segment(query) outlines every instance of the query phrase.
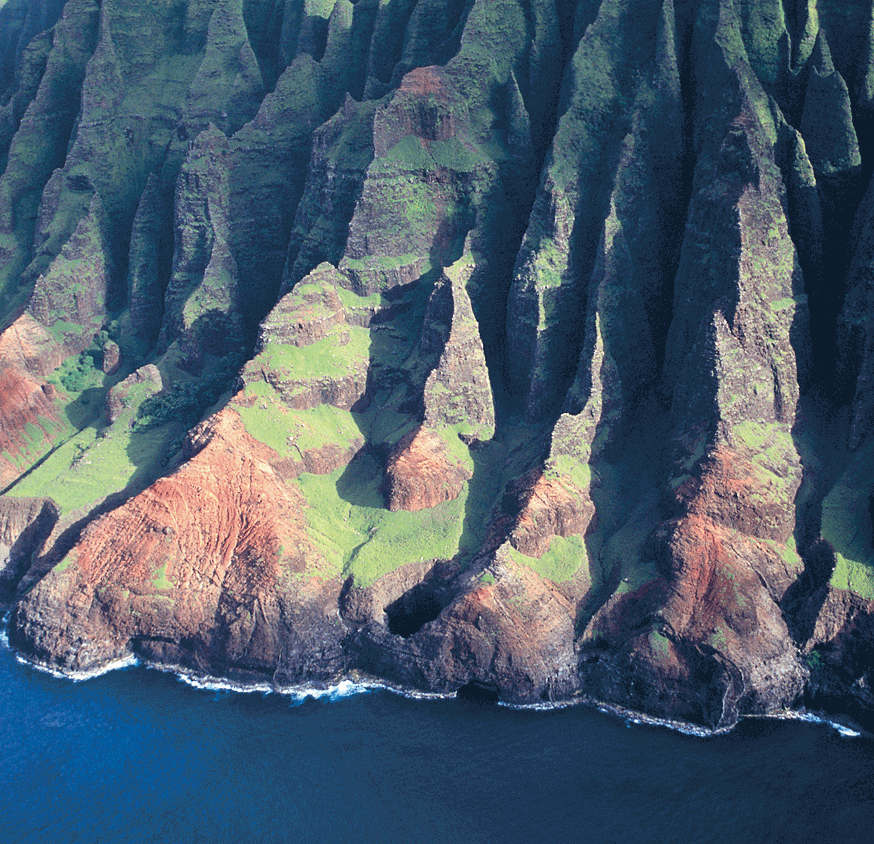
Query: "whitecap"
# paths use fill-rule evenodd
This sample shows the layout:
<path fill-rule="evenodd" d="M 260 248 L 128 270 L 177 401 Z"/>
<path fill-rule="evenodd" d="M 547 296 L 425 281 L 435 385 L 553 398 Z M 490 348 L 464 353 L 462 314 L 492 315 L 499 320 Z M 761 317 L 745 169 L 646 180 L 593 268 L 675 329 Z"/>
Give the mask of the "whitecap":
<path fill-rule="evenodd" d="M 427 692 L 409 689 L 376 680 L 354 680 L 346 678 L 333 685 L 277 686 L 267 682 L 236 682 L 228 679 L 195 673 L 181 666 L 146 663 L 146 667 L 172 674 L 180 681 L 194 688 L 216 692 L 275 694 L 286 696 L 295 704 L 300 704 L 309 698 L 336 701 L 348 697 L 380 690 L 389 692 L 411 700 L 442 700 L 456 698 L 454 693 Z M 728 733 L 735 725 L 714 729 L 709 729 L 695 724 L 652 716 L 614 704 L 610 704 L 586 697 L 561 701 L 524 704 L 498 701 L 497 706 L 513 710 L 549 711 L 584 705 L 623 719 L 627 726 L 636 725 L 660 726 L 683 734 L 699 737 L 709 737 Z M 141 665 L 141 661 L 131 654 L 89 671 L 64 671 L 15 652 L 15 661 L 57 678 L 80 682 L 92 679 L 113 671 Z M 807 711 L 786 710 L 762 715 L 744 715 L 743 719 L 758 718 L 777 720 L 794 720 L 827 725 L 844 738 L 858 738 L 867 734 L 848 725 Z M 9 612 L 0 617 L 0 649 L 12 650 L 8 639 L 7 624 L 9 617 Z"/>
<path fill-rule="evenodd" d="M 216 692 L 276 694 L 290 698 L 293 703 L 301 703 L 309 698 L 336 700 L 355 695 L 369 692 L 384 687 L 380 684 L 369 682 L 357 682 L 347 678 L 330 685 L 315 685 L 305 684 L 298 686 L 278 686 L 268 682 L 242 682 L 214 676 L 199 674 L 177 665 L 150 664 L 149 667 L 162 672 L 171 674 L 186 685 L 202 690 Z"/>
<path fill-rule="evenodd" d="M 499 701 L 496 703 L 500 707 L 518 711 L 545 711 L 560 710 L 579 705 L 584 702 L 575 700 L 568 700 L 566 701 L 557 701 L 548 703 L 542 702 L 527 704 L 514 703 Z"/>
<path fill-rule="evenodd" d="M 302 703 L 308 699 L 326 699 L 335 701 L 376 690 L 379 687 L 375 684 L 356 682 L 349 679 L 345 679 L 336 684 L 324 687 L 305 686 L 295 687 L 289 687 L 278 689 L 279 693 L 291 699 L 293 703 Z"/>
<path fill-rule="evenodd" d="M 257 693 L 267 694 L 277 691 L 270 683 L 238 683 L 228 679 L 193 673 L 179 666 L 156 664 L 149 663 L 147 667 L 165 673 L 171 674 L 178 680 L 189 686 L 202 690 L 216 692 Z"/>
<path fill-rule="evenodd" d="M 514 710 L 548 711 L 565 709 L 575 706 L 585 706 L 622 719 L 628 727 L 635 725 L 642 725 L 663 727 L 682 734 L 700 737 L 708 737 L 725 734 L 731 730 L 734 725 L 716 729 L 711 729 L 687 722 L 651 716 L 616 704 L 607 703 L 584 696 L 578 698 L 562 701 L 521 704 L 498 701 L 499 706 Z"/>
<path fill-rule="evenodd" d="M 101 676 L 110 672 L 136 666 L 140 664 L 137 656 L 131 655 L 120 658 L 90 671 L 63 671 L 54 666 L 24 657 L 19 653 L 15 653 L 15 658 L 17 662 L 60 679 L 72 680 L 74 682 L 86 681 Z"/>
<path fill-rule="evenodd" d="M 844 724 L 816 714 L 807 712 L 798 712 L 795 719 L 811 723 L 823 724 L 830 727 L 843 737 L 848 738 L 857 738 L 862 737 L 863 733 Z"/>

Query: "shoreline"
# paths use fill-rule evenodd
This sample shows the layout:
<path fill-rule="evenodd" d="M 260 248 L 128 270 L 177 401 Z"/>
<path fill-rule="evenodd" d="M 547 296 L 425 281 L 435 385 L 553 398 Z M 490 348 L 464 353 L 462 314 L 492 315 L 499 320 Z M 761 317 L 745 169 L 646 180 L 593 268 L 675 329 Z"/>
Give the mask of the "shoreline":
<path fill-rule="evenodd" d="M 11 652 L 17 662 L 57 678 L 76 683 L 93 679 L 118 670 L 139 667 L 172 675 L 177 681 L 204 691 L 244 693 L 277 694 L 301 703 L 308 698 L 335 700 L 376 691 L 386 691 L 411 700 L 453 700 L 456 694 L 426 692 L 403 688 L 375 678 L 346 677 L 333 684 L 320 685 L 280 686 L 266 682 L 243 683 L 220 677 L 195 673 L 181 666 L 146 662 L 132 654 L 114 661 L 101 668 L 86 672 L 66 672 L 24 656 L 9 644 L 4 617 L 0 631 L 0 647 Z M 495 706 L 518 711 L 553 711 L 582 706 L 622 719 L 629 726 L 633 724 L 660 727 L 699 738 L 709 738 L 729 734 L 741 720 L 761 719 L 822 724 L 828 726 L 844 738 L 857 738 L 870 736 L 860 727 L 835 720 L 835 716 L 803 710 L 786 710 L 770 713 L 742 715 L 732 726 L 712 729 L 688 722 L 657 717 L 630 708 L 582 695 L 572 699 L 547 703 L 520 704 L 498 701 Z"/>

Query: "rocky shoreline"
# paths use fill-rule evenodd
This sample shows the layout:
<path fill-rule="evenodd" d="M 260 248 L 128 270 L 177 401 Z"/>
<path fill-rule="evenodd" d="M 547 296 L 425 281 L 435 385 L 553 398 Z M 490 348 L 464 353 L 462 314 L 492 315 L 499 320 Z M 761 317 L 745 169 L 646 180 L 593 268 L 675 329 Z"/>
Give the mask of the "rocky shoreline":
<path fill-rule="evenodd" d="M 459 693 L 431 693 L 392 685 L 375 678 L 346 677 L 331 685 L 276 686 L 268 683 L 236 683 L 225 678 L 195 674 L 183 667 L 160 663 L 143 663 L 134 656 L 88 673 L 70 674 L 32 660 L 17 652 L 16 657 L 22 663 L 62 679 L 80 682 L 94 679 L 110 672 L 140 666 L 171 674 L 180 681 L 195 688 L 211 691 L 228 691 L 244 694 L 255 693 L 287 696 L 301 701 L 310 697 L 335 699 L 350 695 L 382 690 L 415 700 L 446 700 L 459 698 Z M 842 714 L 811 711 L 806 709 L 778 711 L 760 715 L 745 715 L 732 725 L 712 729 L 708 729 L 698 724 L 657 717 L 616 704 L 607 703 L 584 695 L 578 695 L 571 699 L 546 703 L 516 704 L 477 698 L 481 705 L 493 705 L 526 711 L 549 711 L 578 706 L 588 707 L 623 720 L 629 724 L 661 727 L 695 737 L 706 738 L 728 734 L 743 720 L 756 718 L 826 724 L 844 737 L 853 738 L 872 735 L 863 726 Z M 0 646 L 9 642 L 0 640 Z"/>

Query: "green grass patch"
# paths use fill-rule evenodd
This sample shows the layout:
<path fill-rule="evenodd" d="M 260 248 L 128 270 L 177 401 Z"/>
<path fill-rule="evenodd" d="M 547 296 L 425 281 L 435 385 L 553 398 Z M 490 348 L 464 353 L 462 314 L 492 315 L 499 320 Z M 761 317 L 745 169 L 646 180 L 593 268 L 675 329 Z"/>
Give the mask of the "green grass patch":
<path fill-rule="evenodd" d="M 387 170 L 392 173 L 397 169 L 413 171 L 432 171 L 439 167 L 460 172 L 470 173 L 479 166 L 492 162 L 480 150 L 464 144 L 457 138 L 431 142 L 426 146 L 422 140 L 412 135 L 407 135 L 399 141 L 381 157 L 373 167 L 377 170 Z"/>
<path fill-rule="evenodd" d="M 816 670 L 823 668 L 823 659 L 821 654 L 818 650 L 813 650 L 804 655 L 804 659 L 809 669 Z"/>
<path fill-rule="evenodd" d="M 43 416 L 38 416 L 36 423 L 29 421 L 20 432 L 15 454 L 5 450 L 2 456 L 9 464 L 19 470 L 24 471 L 37 462 L 60 441 L 74 433 L 75 429 L 66 419 L 56 420 L 49 419 Z"/>
<path fill-rule="evenodd" d="M 83 332 L 83 326 L 81 325 L 69 322 L 62 319 L 57 319 L 52 325 L 47 328 L 57 342 L 62 345 L 66 340 L 68 336 L 80 336 Z"/>
<path fill-rule="evenodd" d="M 287 374 L 289 378 L 296 380 L 316 380 L 326 375 L 339 376 L 353 372 L 361 360 L 367 360 L 369 356 L 370 332 L 367 328 L 349 327 L 349 342 L 342 345 L 338 344 L 338 337 L 330 336 L 303 347 L 273 342 L 269 343 L 259 357 L 263 364 L 278 373 Z"/>
<path fill-rule="evenodd" d="M 93 348 L 82 352 L 77 356 L 72 356 L 66 359 L 47 380 L 51 383 L 62 386 L 68 393 L 75 394 L 80 393 L 87 389 L 102 386 L 104 375 L 99 367 L 100 355 L 99 350 Z"/>
<path fill-rule="evenodd" d="M 283 405 L 280 397 L 267 382 L 256 382 L 246 387 L 245 396 L 256 396 L 256 402 L 250 406 L 235 404 L 234 408 L 240 415 L 249 434 L 284 457 L 289 456 L 296 450 L 305 451 L 331 444 L 347 447 L 360 437 L 360 431 L 354 415 L 347 411 L 325 404 L 309 410 L 288 409 Z"/>
<path fill-rule="evenodd" d="M 330 565 L 354 576 L 356 583 L 365 586 L 405 563 L 436 559 L 446 559 L 473 554 L 482 546 L 488 514 L 500 489 L 504 451 L 497 443 L 471 454 L 453 431 L 447 431 L 447 441 L 454 436 L 457 443 L 448 443 L 453 457 L 474 467 L 474 477 L 464 485 L 458 498 L 432 508 L 413 512 L 402 511 L 392 512 L 385 509 L 382 492 L 383 470 L 372 456 L 359 457 L 345 468 L 328 475 L 303 474 L 296 480 L 308 502 L 307 516 L 311 538 Z M 379 415 L 371 423 L 378 431 L 380 424 Z"/>
<path fill-rule="evenodd" d="M 803 569 L 804 564 L 798 552 L 797 547 L 796 540 L 793 534 L 782 548 L 782 557 L 788 568 L 792 570 L 796 571 L 800 574 Z"/>
<path fill-rule="evenodd" d="M 540 558 L 528 556 L 511 547 L 507 549 L 511 559 L 520 564 L 528 566 L 540 576 L 555 582 L 568 581 L 584 565 L 588 565 L 588 554 L 583 538 L 578 536 L 563 537 L 553 536 L 547 550 Z"/>
<path fill-rule="evenodd" d="M 716 631 L 712 632 L 707 641 L 713 648 L 721 652 L 725 650 L 727 646 L 727 639 L 725 630 L 719 627 Z"/>
<path fill-rule="evenodd" d="M 841 554 L 836 554 L 836 566 L 829 583 L 834 588 L 853 592 L 870 601 L 874 599 L 874 561 L 870 558 L 864 562 L 851 559 Z"/>
<path fill-rule="evenodd" d="M 424 261 L 422 271 L 423 275 L 431 270 L 432 266 L 425 256 L 418 253 L 407 253 L 399 255 L 373 255 L 358 259 L 354 258 L 343 258 L 343 267 L 352 270 L 363 270 L 375 267 L 383 269 L 394 269 Z M 385 301 L 382 293 L 373 293 L 362 297 L 348 291 L 346 296 L 341 295 L 341 300 L 347 307 L 370 303 L 380 303 Z M 355 301 L 349 302 L 349 297 L 355 297 Z"/>
<path fill-rule="evenodd" d="M 163 591 L 168 591 L 174 588 L 174 585 L 167 576 L 167 563 L 165 562 L 154 574 L 152 578 L 152 585 L 157 589 Z"/>
<path fill-rule="evenodd" d="M 150 469 L 157 470 L 166 454 L 167 446 L 179 433 L 173 425 L 143 433 L 127 433 L 114 429 L 111 436 L 99 437 L 93 427 L 80 432 L 55 450 L 37 467 L 13 486 L 7 494 L 14 497 L 49 496 L 56 502 L 63 514 L 90 508 L 110 494 L 121 490 L 140 477 L 152 476 Z"/>
<path fill-rule="evenodd" d="M 804 294 L 793 297 L 785 297 L 771 301 L 770 304 L 770 308 L 774 311 L 778 311 L 805 305 L 807 302 L 807 296 Z"/>
<path fill-rule="evenodd" d="M 42 443 L 46 436 L 46 433 L 43 429 L 32 422 L 28 421 L 23 430 L 23 437 L 29 448 L 36 448 Z"/>
<path fill-rule="evenodd" d="M 0 459 L 11 465 L 16 466 L 20 468 L 23 464 L 22 456 L 18 455 L 13 456 L 8 450 L 4 450 L 0 455 Z"/>
<path fill-rule="evenodd" d="M 239 366 L 239 359 L 235 354 L 224 358 L 216 359 L 210 369 L 204 372 L 202 377 L 195 379 L 184 377 L 159 393 L 144 385 L 136 395 L 133 390 L 127 397 L 128 404 L 136 407 L 135 431 L 142 433 L 172 423 L 179 423 L 189 428 L 200 420 L 206 409 L 213 405 L 228 388 Z"/>
<path fill-rule="evenodd" d="M 768 477 L 763 477 L 759 480 L 767 487 L 769 478 L 780 486 L 785 486 L 786 482 L 783 468 L 794 463 L 798 458 L 795 443 L 791 434 L 782 423 L 760 423 L 749 421 L 744 421 L 733 426 L 731 431 L 735 444 L 744 447 L 752 452 L 751 459 L 755 465 L 768 473 Z"/>
<path fill-rule="evenodd" d="M 492 159 L 486 157 L 481 151 L 471 145 L 464 144 L 456 137 L 445 140 L 432 142 L 429 147 L 429 151 L 433 160 L 438 166 L 460 172 L 471 172 L 479 166 L 490 164 Z"/>
<path fill-rule="evenodd" d="M 75 433 L 49 453 L 42 462 L 17 482 L 6 494 L 15 497 L 30 497 L 49 496 L 56 502 L 62 514 L 89 509 L 109 495 L 133 485 L 145 486 L 157 477 L 170 446 L 185 431 L 185 426 L 177 422 L 146 431 L 132 430 L 131 426 L 140 404 L 149 392 L 149 385 L 143 383 L 129 393 L 130 403 L 111 427 L 98 429 L 94 424 Z"/>
<path fill-rule="evenodd" d="M 75 548 L 72 548 L 65 556 L 51 571 L 55 574 L 61 574 L 74 565 L 77 559 L 77 552 Z"/>
<path fill-rule="evenodd" d="M 344 307 L 348 309 L 372 308 L 377 308 L 385 303 L 383 295 L 379 293 L 375 293 L 365 296 L 360 295 L 352 291 L 337 285 L 334 289 Z M 346 259 L 349 264 L 356 263 L 351 259 Z"/>
<path fill-rule="evenodd" d="M 399 141 L 384 154 L 373 167 L 378 170 L 388 170 L 392 172 L 398 167 L 415 171 L 435 169 L 435 162 L 421 140 L 413 135 L 407 135 Z"/>
<path fill-rule="evenodd" d="M 307 514 L 311 537 L 327 561 L 336 563 L 347 574 L 352 574 L 358 584 L 366 586 L 393 569 L 413 561 L 453 557 L 459 549 L 466 495 L 428 510 L 413 512 L 391 512 L 385 509 L 381 492 L 382 471 L 371 457 L 354 461 L 349 467 L 324 476 L 305 474 L 296 479 L 309 504 Z"/>
<path fill-rule="evenodd" d="M 620 581 L 615 592 L 618 595 L 633 591 L 658 578 L 659 574 L 655 560 L 646 558 L 642 555 L 643 547 L 652 530 L 659 523 L 658 494 L 652 493 L 643 498 L 631 513 L 624 525 L 607 540 L 602 551 L 603 567 L 606 572 L 611 572 L 617 567 L 620 573 Z"/>
<path fill-rule="evenodd" d="M 545 477 L 552 479 L 569 479 L 581 492 L 588 492 L 591 485 L 591 468 L 589 464 L 570 455 L 559 454 L 550 458 L 546 464 Z"/>
<path fill-rule="evenodd" d="M 653 652 L 662 660 L 668 660 L 671 656 L 672 650 L 670 640 L 657 630 L 652 630 L 649 635 L 649 642 Z"/>

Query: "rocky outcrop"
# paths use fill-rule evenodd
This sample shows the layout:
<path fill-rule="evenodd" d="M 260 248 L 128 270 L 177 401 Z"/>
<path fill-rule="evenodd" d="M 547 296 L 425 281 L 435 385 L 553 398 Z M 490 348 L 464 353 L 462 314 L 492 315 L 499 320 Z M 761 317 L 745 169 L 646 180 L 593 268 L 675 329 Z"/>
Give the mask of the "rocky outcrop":
<path fill-rule="evenodd" d="M 163 282 L 169 275 L 169 266 L 171 255 L 170 233 L 166 224 L 168 216 L 166 211 L 167 201 L 162 195 L 159 179 L 152 173 L 140 199 L 132 227 L 129 255 L 128 274 L 128 295 L 131 325 L 136 335 L 152 345 L 157 339 L 162 320 L 164 295 Z"/>
<path fill-rule="evenodd" d="M 434 619 L 403 640 L 374 621 L 360 630 L 352 647 L 354 662 L 367 671 L 401 684 L 441 692 L 454 691 L 473 683 L 510 701 L 527 703 L 565 698 L 574 686 L 574 658 L 572 640 L 574 607 L 554 585 L 543 580 L 527 567 L 496 560 L 480 574 L 466 576 L 459 595 Z"/>
<path fill-rule="evenodd" d="M 835 699 L 849 693 L 857 712 L 870 710 L 874 702 L 874 695 L 872 691 L 871 654 L 872 622 L 874 618 L 874 602 L 862 599 L 854 592 L 830 588 L 819 611 L 810 641 L 813 647 L 807 657 L 811 670 L 811 690 L 813 695 L 825 695 Z"/>
<path fill-rule="evenodd" d="M 274 679 L 280 683 L 335 677 L 345 664 L 338 642 L 345 632 L 336 614 L 337 583 L 307 574 L 325 564 L 306 538 L 298 500 L 266 463 L 267 450 L 248 437 L 238 416 L 229 410 L 192 432 L 186 444 L 186 461 L 175 473 L 90 525 L 64 560 L 17 605 L 12 628 L 14 641 L 36 657 L 74 672 L 87 672 L 133 653 L 198 670 L 243 679 Z M 51 631 L 44 623 L 52 618 Z"/>
<path fill-rule="evenodd" d="M 723 5 L 710 33 L 723 53 L 707 51 L 708 91 L 723 91 L 723 97 L 700 107 L 699 148 L 692 199 L 675 288 L 676 309 L 667 341 L 663 380 L 672 391 L 672 498 L 680 514 L 657 528 L 649 545 L 666 583 L 645 588 L 644 634 L 624 627 L 592 670 L 597 682 L 625 689 L 639 683 L 637 706 L 719 726 L 742 714 L 791 705 L 801 694 L 807 674 L 790 638 L 778 601 L 801 571 L 797 558 L 784 561 L 780 550 L 791 536 L 795 522 L 794 500 L 801 478 L 800 460 L 790 435 L 805 369 L 804 351 L 796 358 L 794 348 L 808 348 L 806 312 L 801 275 L 787 229 L 782 178 L 772 156 L 776 136 L 766 98 L 758 82 L 738 70 L 737 58 L 725 45 L 738 43 L 738 22 Z M 603 636 L 598 625 L 623 628 L 617 604 L 590 622 L 590 635 Z M 676 689 L 695 682 L 695 677 L 707 678 L 705 697 L 677 698 Z M 695 34 L 702 41 L 709 36 L 706 17 Z"/>
<path fill-rule="evenodd" d="M 508 486 L 502 508 L 516 514 L 512 529 L 509 534 L 509 541 L 513 548 L 526 556 L 540 558 L 548 550 L 552 537 L 584 536 L 596 509 L 586 491 L 578 489 L 563 479 L 545 476 L 539 469 L 534 469 L 511 482 Z"/>
<path fill-rule="evenodd" d="M 261 325 L 259 337 L 260 353 L 245 367 L 242 376 L 245 385 L 261 379 L 272 387 L 288 408 L 306 409 L 328 404 L 348 410 L 363 399 L 367 383 L 368 357 L 366 351 L 367 329 L 349 324 L 349 315 L 336 290 L 337 281 L 347 282 L 331 265 L 322 265 L 284 296 Z"/>
<path fill-rule="evenodd" d="M 149 364 L 140 368 L 129 376 L 113 386 L 108 392 L 106 398 L 106 412 L 107 420 L 110 425 L 115 422 L 130 403 L 132 394 L 135 390 L 140 394 L 140 398 L 162 392 L 163 386 L 163 380 L 157 367 L 152 364 Z"/>
<path fill-rule="evenodd" d="M 43 380 L 65 357 L 62 347 L 48 331 L 27 314 L 23 314 L 0 334 L 0 445 L 3 457 L 0 461 L 0 482 L 4 487 L 13 481 L 27 467 L 21 458 L 40 445 L 47 433 L 44 426 L 58 421 L 59 410 L 55 388 Z"/>
<path fill-rule="evenodd" d="M 442 439 L 436 434 L 426 428 L 420 428 L 402 438 L 389 455 L 385 470 L 385 502 L 388 510 L 418 510 L 434 507 L 443 502 L 457 498 L 464 484 L 472 476 L 466 467 L 452 459 Z"/>
<path fill-rule="evenodd" d="M 861 158 L 852 118 L 850 97 L 845 81 L 834 65 L 825 35 L 820 30 L 811 58 L 810 72 L 800 129 L 815 171 L 819 175 L 827 175 L 860 167 Z"/>
<path fill-rule="evenodd" d="M 603 4 L 602 12 L 579 39 L 565 82 L 566 102 L 544 167 L 529 225 L 517 258 L 508 305 L 508 339 L 519 359 L 509 374 L 513 388 L 525 396 L 526 411 L 530 418 L 541 418 L 560 403 L 583 343 L 579 314 L 586 311 L 590 275 L 631 276 L 655 287 L 654 295 L 664 283 L 658 253 L 663 241 L 652 229 L 659 226 L 659 206 L 668 203 L 666 187 L 677 174 L 678 139 L 681 122 L 673 3 L 649 4 L 640 13 L 622 0 Z M 652 213 L 622 208 L 635 188 L 652 206 Z M 624 218 L 636 216 L 630 226 L 641 229 L 640 248 L 620 229 Z M 605 235 L 601 248 L 606 263 L 599 266 L 591 260 L 602 229 Z M 633 144 L 636 133 L 638 146 L 649 145 L 649 151 L 621 149 L 616 142 L 629 135 L 625 145 Z M 633 256 L 622 253 L 629 248 L 644 260 L 636 277 Z M 611 198 L 611 180 L 619 165 L 616 188 L 620 196 Z M 648 184 L 642 169 L 651 168 Z M 639 307 L 642 290 L 632 300 Z"/>
<path fill-rule="evenodd" d="M 173 272 L 166 291 L 161 343 L 167 345 L 174 341 L 179 343 L 185 367 L 193 372 L 201 371 L 205 352 L 220 356 L 228 351 L 233 343 L 242 341 L 241 312 L 238 267 L 228 243 L 229 233 L 228 207 L 229 179 L 227 160 L 229 149 L 227 137 L 216 127 L 211 125 L 192 144 L 178 181 L 175 204 L 176 248 Z"/>
<path fill-rule="evenodd" d="M 8 147 L 8 158 L 0 183 L 0 229 L 3 235 L 4 281 L 14 283 L 33 258 L 31 245 L 37 208 L 41 194 L 54 170 L 62 165 L 77 116 L 80 90 L 87 63 L 96 45 L 99 7 L 89 0 L 66 4 L 51 34 L 51 45 L 36 93 L 21 119 Z"/>
<path fill-rule="evenodd" d="M 420 349 L 423 358 L 438 355 L 437 363 L 428 376 L 423 390 L 424 420 L 427 426 L 438 430 L 447 426 L 464 425 L 466 434 L 484 441 L 490 439 L 494 432 L 494 410 L 488 370 L 478 326 L 465 285 L 472 275 L 475 267 L 461 259 L 442 275 L 431 294 L 426 312 Z"/>
<path fill-rule="evenodd" d="M 107 240 L 107 219 L 99 194 L 95 193 L 88 212 L 64 245 L 60 253 L 44 273 L 38 277 L 28 305 L 28 311 L 42 324 L 50 328 L 59 318 L 85 328 L 79 345 L 81 350 L 91 343 L 88 327 L 93 330 L 95 319 L 99 325 L 105 312 L 112 285 L 113 267 Z"/>

